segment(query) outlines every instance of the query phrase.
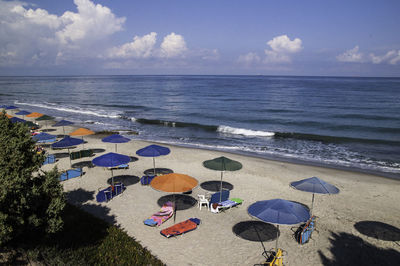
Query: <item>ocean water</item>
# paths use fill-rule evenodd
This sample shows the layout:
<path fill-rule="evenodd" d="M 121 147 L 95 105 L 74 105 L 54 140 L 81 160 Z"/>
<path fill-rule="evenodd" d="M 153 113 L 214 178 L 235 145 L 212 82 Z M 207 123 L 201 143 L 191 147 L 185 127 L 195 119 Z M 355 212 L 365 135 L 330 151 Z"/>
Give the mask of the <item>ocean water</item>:
<path fill-rule="evenodd" d="M 274 159 L 336 167 L 376 173 L 387 176 L 400 178 L 400 78 L 293 77 L 279 76 L 78 76 L 74 77 L 0 77 L 0 104 L 16 105 L 22 110 L 42 112 L 60 119 L 66 119 L 94 130 L 120 130 L 123 135 L 125 130 L 136 130 L 140 135 L 128 137 L 138 139 L 254 155 Z"/>

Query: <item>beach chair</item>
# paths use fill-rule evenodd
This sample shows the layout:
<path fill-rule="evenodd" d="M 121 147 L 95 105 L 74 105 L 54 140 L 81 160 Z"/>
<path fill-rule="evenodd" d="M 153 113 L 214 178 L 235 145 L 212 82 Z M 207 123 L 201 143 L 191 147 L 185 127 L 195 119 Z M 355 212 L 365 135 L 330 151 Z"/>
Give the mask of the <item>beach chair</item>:
<path fill-rule="evenodd" d="M 56 137 L 53 137 L 55 138 L 44 140 L 38 140 L 37 143 L 40 144 L 53 143 L 57 141 Z"/>
<path fill-rule="evenodd" d="M 99 190 L 96 196 L 96 201 L 99 202 L 106 202 L 121 194 L 126 188 L 123 183 L 119 182 L 120 183 L 115 183 L 114 186 L 108 186 L 108 187 L 103 189 L 99 189 Z"/>
<path fill-rule="evenodd" d="M 160 210 L 160 211 L 154 214 L 149 218 L 144 221 L 144 224 L 150 226 L 154 227 L 155 226 L 159 226 L 173 216 L 174 212 L 173 203 L 169 201 L 165 203 Z"/>
<path fill-rule="evenodd" d="M 279 248 L 277 252 L 274 251 L 276 250 L 267 251 L 263 252 L 263 255 L 266 259 L 266 261 L 264 265 L 271 266 L 283 266 L 283 256 L 286 252 L 280 249 Z"/>
<path fill-rule="evenodd" d="M 47 156 L 44 162 L 43 161 L 43 165 L 50 164 L 52 164 L 56 162 L 56 159 L 54 154 L 51 154 L 47 155 Z"/>
<path fill-rule="evenodd" d="M 67 180 L 81 176 L 82 176 L 83 173 L 82 168 L 78 168 L 74 169 L 70 169 L 62 172 L 62 173 L 59 178 L 60 181 L 64 181 Z"/>
<path fill-rule="evenodd" d="M 226 200 L 222 202 L 216 203 L 211 204 L 210 209 L 211 212 L 214 213 L 218 213 L 222 211 L 224 211 L 228 209 L 239 205 L 242 204 L 243 200 L 239 198 L 231 198 L 233 199 Z"/>
<path fill-rule="evenodd" d="M 191 218 L 189 219 L 169 227 L 160 231 L 160 234 L 168 238 L 184 234 L 191 231 L 195 230 L 201 222 L 200 219 L 196 218 Z"/>
<path fill-rule="evenodd" d="M 155 176 L 151 176 L 145 175 L 146 176 L 142 176 L 142 178 L 140 180 L 141 184 L 144 185 L 150 185 L 150 184 L 152 180 Z"/>
<path fill-rule="evenodd" d="M 298 243 L 300 244 L 304 244 L 308 242 L 310 240 L 312 233 L 315 229 L 315 224 L 316 216 L 312 216 L 305 224 L 300 225 L 300 227 L 296 230 L 295 234 L 295 238 Z"/>
<path fill-rule="evenodd" d="M 229 199 L 230 191 L 228 190 L 224 190 L 221 192 L 217 192 L 211 195 L 210 201 L 209 202 L 210 207 L 212 205 L 210 204 L 217 203 L 228 200 Z"/>

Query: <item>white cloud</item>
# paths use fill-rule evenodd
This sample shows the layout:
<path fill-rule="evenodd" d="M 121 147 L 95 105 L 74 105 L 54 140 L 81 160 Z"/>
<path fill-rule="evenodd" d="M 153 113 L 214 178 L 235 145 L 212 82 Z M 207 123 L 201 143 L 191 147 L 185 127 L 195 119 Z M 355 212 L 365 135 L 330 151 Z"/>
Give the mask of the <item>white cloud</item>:
<path fill-rule="evenodd" d="M 133 38 L 133 42 L 127 43 L 119 47 L 115 47 L 111 49 L 109 53 L 109 57 L 114 58 L 146 58 L 152 56 L 153 51 L 156 41 L 157 32 L 150 32 L 152 33 L 142 36 L 143 37 L 136 36 Z"/>
<path fill-rule="evenodd" d="M 357 45 L 352 49 L 348 50 L 341 54 L 337 56 L 336 57 L 337 60 L 341 62 L 362 62 L 363 60 L 363 54 L 359 52 L 359 46 Z"/>
<path fill-rule="evenodd" d="M 238 62 L 243 63 L 247 65 L 260 62 L 261 59 L 260 58 L 257 54 L 253 52 L 249 52 L 249 53 L 244 55 L 240 55 L 238 59 Z"/>
<path fill-rule="evenodd" d="M 385 55 L 379 56 L 376 55 L 372 53 L 371 52 L 370 57 L 372 61 L 372 63 L 377 64 L 385 63 L 385 62 L 393 65 L 398 64 L 396 63 L 400 62 L 400 50 L 396 51 L 397 50 L 390 50 L 392 51 L 388 51 Z"/>
<path fill-rule="evenodd" d="M 264 61 L 267 63 L 288 63 L 292 61 L 290 55 L 300 52 L 303 48 L 301 39 L 297 38 L 292 40 L 286 35 L 283 35 L 275 37 L 266 43 L 270 46 L 270 49 L 266 49 L 265 52 L 266 57 Z"/>
<path fill-rule="evenodd" d="M 31 8 L 31 5 L 17 1 L 0 1 L 0 65 L 7 66 L 11 64 L 16 65 L 29 65 L 33 64 L 50 65 L 65 62 L 72 58 L 84 58 L 93 56 L 101 52 L 104 47 L 102 43 L 106 41 L 109 36 L 122 29 L 125 18 L 119 18 L 114 15 L 109 8 L 98 4 L 95 4 L 89 0 L 74 0 L 77 7 L 77 12 L 66 11 L 63 15 L 59 16 L 53 14 L 49 14 L 46 10 L 38 8 Z"/>
<path fill-rule="evenodd" d="M 173 32 L 172 33 L 164 37 L 162 44 L 161 42 L 160 51 L 160 56 L 163 57 L 169 58 L 171 57 L 175 57 L 183 55 L 186 50 L 187 50 L 186 43 L 183 37 L 183 36 L 176 34 Z"/>

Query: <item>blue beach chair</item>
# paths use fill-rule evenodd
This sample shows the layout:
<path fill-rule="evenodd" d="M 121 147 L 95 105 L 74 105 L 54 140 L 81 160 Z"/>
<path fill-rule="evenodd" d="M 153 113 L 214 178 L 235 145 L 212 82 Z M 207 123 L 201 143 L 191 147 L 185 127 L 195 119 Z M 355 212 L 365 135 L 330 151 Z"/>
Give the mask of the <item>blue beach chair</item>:
<path fill-rule="evenodd" d="M 155 176 L 142 176 L 142 178 L 140 180 L 141 184 L 144 185 L 150 185 L 151 181 L 153 180 Z"/>
<path fill-rule="evenodd" d="M 51 154 L 47 155 L 47 156 L 44 162 L 43 161 L 43 165 L 50 164 L 52 164 L 56 162 L 56 159 L 54 154 Z"/>
<path fill-rule="evenodd" d="M 96 201 L 99 202 L 106 202 L 117 196 L 123 192 L 126 188 L 123 183 L 115 183 L 114 186 L 108 186 L 107 188 L 99 190 L 99 191 L 96 196 Z"/>
<path fill-rule="evenodd" d="M 68 180 L 72 178 L 76 178 L 77 177 L 82 176 L 83 173 L 82 168 L 78 168 L 74 169 L 70 169 L 66 171 L 65 171 L 60 175 L 59 180 L 62 181 Z"/>
<path fill-rule="evenodd" d="M 295 237 L 296 241 L 300 244 L 304 244 L 308 242 L 309 242 L 310 239 L 313 231 L 315 230 L 315 222 L 316 216 L 312 216 L 307 222 L 299 227 L 295 233 Z"/>

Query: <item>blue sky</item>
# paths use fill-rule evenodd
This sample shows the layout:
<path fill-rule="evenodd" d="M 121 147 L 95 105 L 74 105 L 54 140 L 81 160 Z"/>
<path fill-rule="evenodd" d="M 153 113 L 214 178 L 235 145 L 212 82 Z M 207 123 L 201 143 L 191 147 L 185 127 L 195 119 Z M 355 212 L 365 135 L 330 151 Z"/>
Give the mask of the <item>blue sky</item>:
<path fill-rule="evenodd" d="M 210 0 L 195 1 L 183 0 L 179 1 L 169 0 L 128 1 L 116 0 L 10 1 L 0 0 L 0 75 L 76 75 L 99 74 L 219 74 L 358 76 L 400 76 L 400 1 L 341 1 L 274 0 L 240 1 Z"/>

